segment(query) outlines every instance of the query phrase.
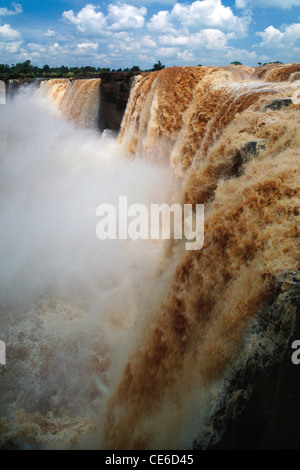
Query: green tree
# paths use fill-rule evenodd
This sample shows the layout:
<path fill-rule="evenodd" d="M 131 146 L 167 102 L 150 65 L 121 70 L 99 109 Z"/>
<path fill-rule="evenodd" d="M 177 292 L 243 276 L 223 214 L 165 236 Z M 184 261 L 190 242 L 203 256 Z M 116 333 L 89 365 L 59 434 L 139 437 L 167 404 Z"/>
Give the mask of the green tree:
<path fill-rule="evenodd" d="M 30 60 L 27 60 L 23 63 L 18 63 L 14 66 L 12 68 L 13 73 L 20 76 L 25 78 L 34 76 L 33 75 L 33 67 L 30 62 Z"/>
<path fill-rule="evenodd" d="M 274 62 L 276 61 L 272 62 L 268 62 L 263 64 L 263 65 L 278 64 L 282 64 L 282 62 L 278 61 Z"/>
<path fill-rule="evenodd" d="M 165 65 L 161 64 L 160 60 L 158 60 L 158 62 L 153 65 L 152 71 L 156 71 L 161 70 L 165 68 Z"/>
<path fill-rule="evenodd" d="M 231 62 L 231 65 L 242 65 L 242 63 L 238 61 L 235 61 Z"/>
<path fill-rule="evenodd" d="M 69 68 L 63 65 L 60 67 L 60 73 L 63 75 L 67 75 L 69 71 Z"/>
<path fill-rule="evenodd" d="M 11 78 L 12 76 L 12 74 L 10 68 L 8 64 L 0 64 L 0 80 L 7 80 Z"/>

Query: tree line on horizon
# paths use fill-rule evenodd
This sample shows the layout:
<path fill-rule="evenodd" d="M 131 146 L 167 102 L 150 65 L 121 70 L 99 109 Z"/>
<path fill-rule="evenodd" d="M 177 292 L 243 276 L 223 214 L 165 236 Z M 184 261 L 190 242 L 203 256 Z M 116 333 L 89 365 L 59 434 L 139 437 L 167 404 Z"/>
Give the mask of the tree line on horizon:
<path fill-rule="evenodd" d="M 157 71 L 165 68 L 165 66 L 158 60 L 151 69 L 147 69 L 141 70 L 139 66 L 135 65 L 130 68 L 125 68 L 111 69 L 107 67 L 99 67 L 97 68 L 92 66 L 72 67 L 68 67 L 63 65 L 59 67 L 51 67 L 47 64 L 42 67 L 34 66 L 32 65 L 30 60 L 27 60 L 22 63 L 13 64 L 10 66 L 6 64 L 0 64 L 0 80 L 6 81 L 10 79 L 29 79 L 42 78 L 46 79 L 61 78 L 94 78 L 103 73 L 111 73 L 120 72 L 130 74 L 145 71 Z M 233 61 L 230 65 L 242 65 L 242 63 L 238 61 Z M 267 65 L 268 63 L 261 64 L 259 61 L 258 66 Z M 283 63 L 278 61 L 273 63 Z M 198 66 L 202 66 L 200 63 Z"/>
<path fill-rule="evenodd" d="M 32 65 L 30 60 L 27 60 L 22 63 L 13 64 L 10 66 L 7 64 L 0 64 L 0 80 L 5 81 L 11 79 L 26 79 L 43 78 L 47 79 L 56 78 L 78 78 L 82 77 L 87 78 L 93 78 L 99 76 L 99 74 L 107 72 L 124 72 L 130 74 L 142 71 L 139 66 L 133 66 L 130 68 L 120 69 L 111 69 L 107 67 L 99 67 L 97 68 L 92 66 L 72 67 L 68 67 L 63 65 L 59 67 L 51 67 L 47 64 L 42 67 L 34 66 Z M 153 65 L 152 69 L 143 71 L 158 71 L 166 67 L 159 61 Z"/>

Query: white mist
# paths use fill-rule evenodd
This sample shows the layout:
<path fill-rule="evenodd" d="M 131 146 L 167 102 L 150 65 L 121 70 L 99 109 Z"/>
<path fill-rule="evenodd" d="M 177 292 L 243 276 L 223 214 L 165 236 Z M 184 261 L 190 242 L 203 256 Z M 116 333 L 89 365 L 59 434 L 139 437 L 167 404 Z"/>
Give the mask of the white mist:
<path fill-rule="evenodd" d="M 85 439 L 88 447 L 100 445 L 95 427 L 101 432 L 101 418 L 107 394 L 126 361 L 133 337 L 132 329 L 137 318 L 141 315 L 162 254 L 162 243 L 149 240 L 99 240 L 96 235 L 96 207 L 102 203 L 116 204 L 120 195 L 127 195 L 130 204 L 137 202 L 147 205 L 169 201 L 171 181 L 169 169 L 140 160 L 130 160 L 123 155 L 114 137 L 108 131 L 101 135 L 96 131 L 83 129 L 59 117 L 52 106 L 37 94 L 32 95 L 28 90 L 0 109 L 0 245 L 0 339 L 6 343 L 8 377 L 5 373 L 0 382 L 2 401 L 0 412 L 4 420 L 6 430 L 19 445 L 50 448 L 77 448 Z"/>

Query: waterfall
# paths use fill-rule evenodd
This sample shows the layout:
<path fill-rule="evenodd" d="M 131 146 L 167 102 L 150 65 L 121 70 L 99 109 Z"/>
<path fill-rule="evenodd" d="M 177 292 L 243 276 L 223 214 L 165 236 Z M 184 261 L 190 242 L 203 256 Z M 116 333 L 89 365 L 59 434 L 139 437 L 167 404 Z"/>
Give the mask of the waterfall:
<path fill-rule="evenodd" d="M 259 377 L 282 362 L 295 331 L 299 296 L 299 146 L 299 63 L 255 68 L 240 66 L 216 67 L 174 67 L 155 72 L 143 72 L 134 79 L 118 138 L 97 131 L 97 125 L 101 80 L 51 80 L 42 82 L 39 91 L 31 96 L 18 96 L 0 122 L 4 138 L 0 140 L 2 245 L 5 249 L 0 258 L 1 299 L 0 310 L 1 340 L 6 343 L 7 369 L 0 378 L 0 388 L 3 399 L 0 408 L 1 446 L 71 449 L 205 449 L 218 443 L 226 431 L 229 420 L 240 413 L 250 398 Z M 116 205 L 119 195 L 127 195 L 130 203 L 205 204 L 204 245 L 200 251 L 186 251 L 184 240 L 96 240 L 96 205 L 102 202 Z"/>
<path fill-rule="evenodd" d="M 0 104 L 5 104 L 6 102 L 6 91 L 5 82 L 4 82 L 0 80 Z"/>
<path fill-rule="evenodd" d="M 98 124 L 98 118 L 100 98 L 100 79 L 80 79 L 72 81 L 68 79 L 50 79 L 50 80 L 42 82 L 40 86 L 40 91 L 45 94 L 48 98 L 54 102 L 58 110 L 62 116 L 75 122 L 82 127 L 91 128 L 97 128 Z"/>
<path fill-rule="evenodd" d="M 296 282 L 294 276 L 299 269 L 299 243 L 297 239 L 297 205 L 299 201 L 299 155 L 295 149 L 299 147 L 299 108 L 292 103 L 292 97 L 300 83 L 280 82 L 294 72 L 295 67 L 267 68 L 264 78 L 277 83 L 258 80 L 254 70 L 249 68 L 184 67 L 168 69 L 142 77 L 133 89 L 121 130 L 119 141 L 126 151 L 147 159 L 168 160 L 178 178 L 173 198 L 180 203 L 205 204 L 205 243 L 203 251 L 192 253 L 183 252 L 182 241 L 175 240 L 168 252 L 167 268 L 174 271 L 163 302 L 149 323 L 127 363 L 122 378 L 109 402 L 106 428 L 108 448 L 160 448 L 175 449 L 186 448 L 194 439 L 203 446 L 219 438 L 217 431 L 211 429 L 213 412 L 226 404 L 226 377 L 234 377 L 243 370 L 248 362 L 254 361 L 258 370 L 274 360 L 274 341 L 283 352 L 294 324 L 296 307 L 291 304 L 292 294 L 282 297 L 282 293 Z M 267 342 L 262 327 L 256 320 L 262 314 L 279 325 L 287 322 L 289 334 L 272 334 Z M 271 309 L 276 301 L 278 312 Z M 231 407 L 238 397 L 233 394 Z"/>

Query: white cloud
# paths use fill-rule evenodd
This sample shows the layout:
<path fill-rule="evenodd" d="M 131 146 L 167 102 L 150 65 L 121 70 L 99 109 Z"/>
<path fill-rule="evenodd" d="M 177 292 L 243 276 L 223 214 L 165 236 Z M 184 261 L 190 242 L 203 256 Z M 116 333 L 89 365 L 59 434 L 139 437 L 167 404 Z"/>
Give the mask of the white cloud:
<path fill-rule="evenodd" d="M 125 42 L 132 42 L 133 40 L 133 36 L 129 33 L 125 31 L 121 31 L 113 34 L 112 39 L 116 41 Z"/>
<path fill-rule="evenodd" d="M 300 23 L 295 23 L 284 27 L 282 31 L 276 28 L 271 25 L 262 32 L 255 33 L 262 38 L 262 42 L 258 45 L 262 47 L 276 48 L 274 47 L 281 48 L 294 47 L 298 41 L 300 46 Z"/>
<path fill-rule="evenodd" d="M 216 29 L 205 29 L 195 35 L 196 46 L 197 45 L 199 45 L 199 47 L 204 47 L 207 49 L 215 49 L 219 50 L 224 48 L 227 44 L 227 38 L 225 34 L 221 31 Z"/>
<path fill-rule="evenodd" d="M 16 30 L 12 28 L 11 27 L 9 24 L 0 25 L 0 40 L 2 37 L 2 39 L 10 41 L 12 40 L 19 39 L 20 37 L 20 33 Z"/>
<path fill-rule="evenodd" d="M 99 45 L 98 43 L 86 42 L 82 42 L 84 43 L 78 43 L 77 45 L 77 49 L 82 52 L 83 51 L 87 52 L 94 51 L 98 49 Z"/>
<path fill-rule="evenodd" d="M 157 5 L 157 4 L 165 6 L 175 6 L 173 5 L 177 3 L 177 0 L 145 0 L 144 3 L 148 5 L 146 6 L 153 5 Z M 138 0 L 127 0 L 127 3 L 133 5 L 140 5 L 142 1 Z"/>
<path fill-rule="evenodd" d="M 182 52 L 178 52 L 177 57 L 179 60 L 185 63 L 189 63 L 195 59 L 194 55 L 191 51 L 187 50 L 183 50 Z"/>
<path fill-rule="evenodd" d="M 20 32 L 10 26 L 10 24 L 0 24 L 0 52 L 3 57 L 9 57 L 20 52 L 22 43 L 23 42 L 21 36 Z M 23 10 L 19 4 L 13 4 L 14 11 L 10 11 L 9 15 L 20 13 Z M 0 16 L 4 16 L 3 10 L 6 10 L 6 8 L 0 8 Z"/>
<path fill-rule="evenodd" d="M 46 51 L 46 47 L 40 44 L 36 43 L 28 43 L 27 46 L 29 50 L 34 51 L 44 52 Z"/>
<path fill-rule="evenodd" d="M 160 43 L 164 45 L 175 46 L 182 46 L 199 49 L 214 49 L 219 50 L 223 48 L 227 45 L 227 37 L 225 33 L 219 30 L 215 29 L 204 29 L 199 32 L 191 35 L 179 35 L 175 36 L 169 35 L 163 35 L 159 37 Z"/>
<path fill-rule="evenodd" d="M 191 36 L 181 35 L 176 36 L 172 35 L 160 35 L 159 38 L 160 43 L 164 45 L 175 46 L 187 46 L 191 41 Z"/>
<path fill-rule="evenodd" d="M 75 24 L 78 30 L 83 33 L 88 33 L 101 36 L 99 35 L 107 34 L 111 31 L 115 31 L 140 29 L 144 26 L 145 18 L 148 10 L 144 7 L 137 7 L 124 3 L 120 3 L 116 4 L 108 4 L 108 13 L 106 17 L 99 7 L 89 3 L 76 14 L 71 10 L 63 12 L 63 18 L 69 22 Z"/>
<path fill-rule="evenodd" d="M 12 42 L 2 43 L 0 41 L 0 52 L 4 53 L 8 53 L 13 54 L 17 53 L 20 49 L 22 42 L 23 41 L 10 41 Z"/>
<path fill-rule="evenodd" d="M 236 0 L 236 7 L 241 9 L 248 8 L 260 7 L 265 8 L 272 8 L 291 9 L 289 8 L 300 6 L 300 0 Z"/>
<path fill-rule="evenodd" d="M 142 38 L 141 43 L 141 44 L 143 47 L 150 48 L 154 48 L 158 45 L 156 43 L 150 35 L 146 35 Z"/>
<path fill-rule="evenodd" d="M 108 14 L 107 19 L 111 24 L 110 28 L 114 30 L 129 29 L 136 29 L 144 27 L 145 17 L 148 10 L 144 7 L 136 7 L 126 4 L 119 4 L 115 5 L 111 4 L 108 7 Z"/>
<path fill-rule="evenodd" d="M 147 54 L 138 54 L 138 59 L 140 64 L 155 64 L 153 63 L 157 60 L 156 59 L 154 56 L 150 56 Z"/>
<path fill-rule="evenodd" d="M 249 52 L 248 50 L 244 49 L 240 49 L 228 46 L 225 51 L 224 49 L 222 52 L 223 56 L 227 61 L 227 63 L 231 63 L 231 62 L 236 60 L 240 61 L 245 64 L 249 62 L 249 60 L 253 61 L 256 65 L 259 58 L 262 60 L 262 56 L 258 57 L 255 51 Z M 221 54 L 217 55 L 216 56 L 220 61 L 221 59 Z"/>
<path fill-rule="evenodd" d="M 190 26 L 197 26 L 202 25 L 211 26 L 226 27 L 230 26 L 230 28 L 234 27 L 237 20 L 230 7 L 226 7 L 222 5 L 221 0 L 206 0 L 198 1 L 198 0 L 190 4 L 183 4 L 177 3 L 174 7 L 171 14 L 173 18 L 178 18 L 183 25 Z"/>
<path fill-rule="evenodd" d="M 76 16 L 73 11 L 74 10 L 64 11 L 62 15 L 67 21 L 76 25 L 79 31 L 83 32 L 83 33 L 87 32 L 95 34 L 100 33 L 102 29 L 106 27 L 106 19 L 101 11 L 96 11 L 100 9 L 92 4 L 88 4 L 83 8 L 82 8 Z"/>
<path fill-rule="evenodd" d="M 131 33 L 125 32 L 127 31 L 121 31 L 123 32 L 118 32 L 113 34 L 110 39 L 109 43 L 107 47 L 108 48 L 110 52 L 116 52 L 116 54 L 121 54 L 125 52 L 134 51 L 134 50 L 138 52 L 140 51 L 140 43 L 137 43 L 134 39 Z"/>
<path fill-rule="evenodd" d="M 150 19 L 148 26 L 149 30 L 154 31 L 174 32 L 180 28 L 186 28 L 190 31 L 198 31 L 202 28 L 215 28 L 227 31 L 234 31 L 240 36 L 245 36 L 249 24 L 251 19 L 248 15 L 241 17 L 235 16 L 231 8 L 224 6 L 220 0 L 197 0 L 189 4 L 187 3 L 176 3 L 171 11 L 160 11 Z"/>
<path fill-rule="evenodd" d="M 71 43 L 65 44 L 60 44 L 57 42 L 47 44 L 31 43 L 27 43 L 27 50 L 24 57 L 43 61 L 43 63 L 49 62 L 49 59 L 56 62 L 62 63 L 70 60 L 74 61 L 73 66 L 83 62 L 87 65 L 86 62 L 91 60 L 100 62 L 107 56 L 104 54 L 98 54 L 99 44 L 91 41 L 86 41 L 75 44 Z"/>
<path fill-rule="evenodd" d="M 157 49 L 156 54 L 157 52 L 158 57 L 160 57 L 163 59 L 167 59 L 176 58 L 176 57 L 179 51 L 180 52 L 178 48 L 169 47 L 165 47 Z"/>
<path fill-rule="evenodd" d="M 6 7 L 0 8 L 0 16 L 8 16 L 15 15 L 21 13 L 22 13 L 23 10 L 21 5 L 20 4 L 12 3 L 13 10 L 10 10 Z"/>
<path fill-rule="evenodd" d="M 176 29 L 172 24 L 172 18 L 170 12 L 166 11 L 159 11 L 158 13 L 152 16 L 147 25 L 147 28 L 151 31 L 156 32 L 160 32 L 162 31 L 167 32 L 171 32 L 176 33 Z"/>
<path fill-rule="evenodd" d="M 274 41 L 277 43 L 283 39 L 284 35 L 281 31 L 271 25 L 264 30 L 264 32 L 257 32 L 256 34 L 262 37 L 263 41 L 262 41 L 261 45 L 266 45 L 270 44 L 274 45 Z"/>
<path fill-rule="evenodd" d="M 55 31 L 48 29 L 46 33 L 44 33 L 44 36 L 49 37 L 51 37 L 55 35 Z"/>
<path fill-rule="evenodd" d="M 118 54 L 133 52 L 136 53 L 140 51 L 140 44 L 135 44 L 134 42 L 130 41 L 125 42 L 123 41 L 118 41 L 120 40 L 112 42 L 108 45 L 108 49 L 112 52 L 116 52 Z"/>
<path fill-rule="evenodd" d="M 242 9 L 247 8 L 248 6 L 249 0 L 236 0 L 235 4 L 237 8 Z"/>
<path fill-rule="evenodd" d="M 284 35 L 288 40 L 294 43 L 300 39 L 300 23 L 295 23 L 291 25 L 290 25 L 285 28 Z"/>

